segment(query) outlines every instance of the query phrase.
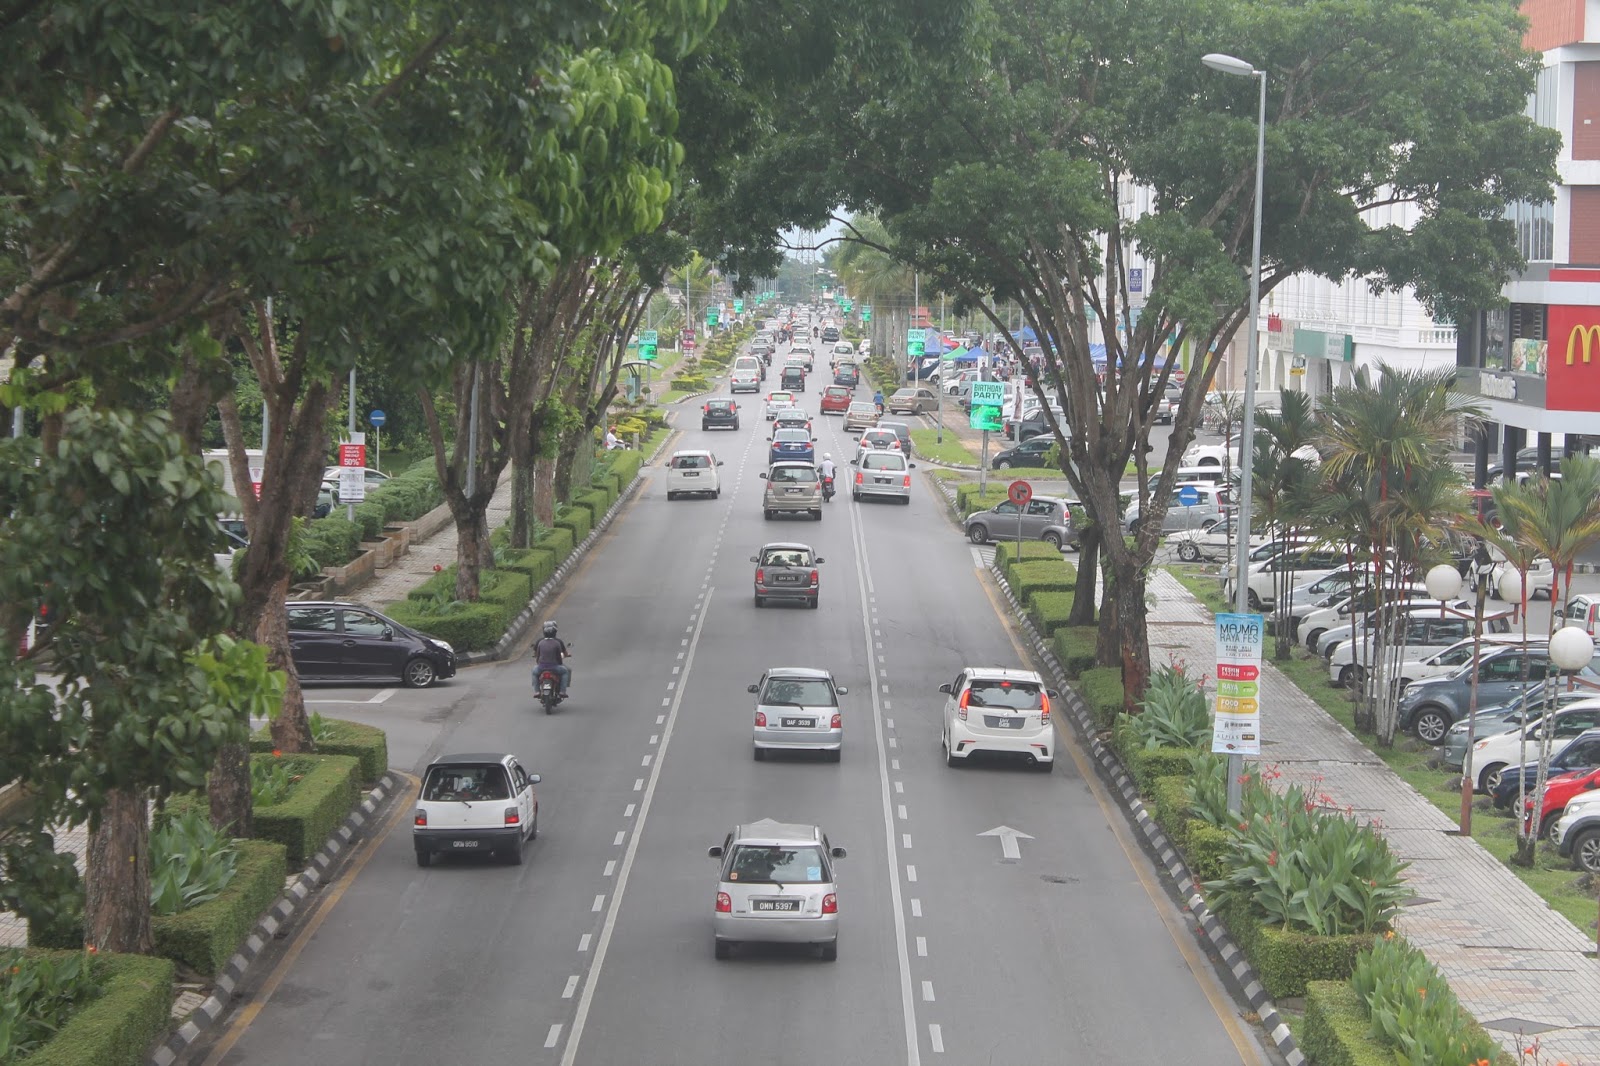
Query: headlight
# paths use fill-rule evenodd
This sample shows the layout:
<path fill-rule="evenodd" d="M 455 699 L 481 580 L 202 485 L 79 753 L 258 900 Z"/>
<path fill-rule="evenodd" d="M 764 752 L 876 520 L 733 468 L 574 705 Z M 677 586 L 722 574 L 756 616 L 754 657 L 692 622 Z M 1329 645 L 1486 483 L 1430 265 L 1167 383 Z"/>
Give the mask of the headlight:
<path fill-rule="evenodd" d="M 454 653 L 452 645 L 445 641 L 434 638 L 431 638 L 436 646 L 453 655 Z"/>

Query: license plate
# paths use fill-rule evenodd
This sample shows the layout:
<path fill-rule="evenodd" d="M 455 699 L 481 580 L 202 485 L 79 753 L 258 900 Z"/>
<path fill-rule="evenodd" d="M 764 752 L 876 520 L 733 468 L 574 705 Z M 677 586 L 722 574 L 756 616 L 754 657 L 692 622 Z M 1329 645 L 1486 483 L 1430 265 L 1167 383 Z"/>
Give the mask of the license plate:
<path fill-rule="evenodd" d="M 879 484 L 884 484 L 886 485 L 891 483 L 892 479 L 887 477 L 875 477 L 875 482 Z"/>
<path fill-rule="evenodd" d="M 752 902 L 752 911 L 779 912 L 798 912 L 800 908 L 800 900 L 757 900 Z"/>
<path fill-rule="evenodd" d="M 474 848 L 478 847 L 480 842 L 476 840 L 457 840 L 452 842 L 452 847 L 459 848 Z"/>
<path fill-rule="evenodd" d="M 787 495 L 805 495 L 805 489 L 792 488 L 785 490 Z"/>
<path fill-rule="evenodd" d="M 1000 728 L 1019 729 L 1023 726 L 1025 719 L 1020 717 L 1016 718 L 995 716 L 985 716 L 985 724 L 992 728 Z"/>
<path fill-rule="evenodd" d="M 694 471 L 683 471 L 681 476 L 688 477 L 699 477 L 698 472 Z"/>
<path fill-rule="evenodd" d="M 780 719 L 781 726 L 785 728 L 814 728 L 816 721 L 814 718 L 795 718 L 785 717 Z"/>
<path fill-rule="evenodd" d="M 774 581 L 778 584 L 799 584 L 802 580 L 802 576 L 795 574 L 780 574 L 775 576 Z"/>

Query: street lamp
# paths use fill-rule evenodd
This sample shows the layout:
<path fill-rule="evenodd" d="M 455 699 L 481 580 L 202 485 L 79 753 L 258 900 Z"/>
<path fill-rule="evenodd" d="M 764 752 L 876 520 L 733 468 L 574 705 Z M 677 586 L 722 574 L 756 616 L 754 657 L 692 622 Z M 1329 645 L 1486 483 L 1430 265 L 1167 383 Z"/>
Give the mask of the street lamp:
<path fill-rule="evenodd" d="M 1258 328 L 1261 269 L 1261 242 L 1266 110 L 1266 72 L 1241 59 L 1221 53 L 1210 53 L 1201 58 L 1206 67 L 1234 76 L 1258 78 L 1260 83 L 1258 114 L 1258 137 L 1255 175 L 1251 278 L 1247 325 L 1247 359 L 1241 449 L 1240 501 L 1237 513 L 1240 533 L 1235 564 L 1236 576 L 1237 613 L 1248 613 L 1248 558 L 1250 549 L 1248 533 L 1252 523 L 1253 483 L 1253 448 L 1258 346 Z M 1230 810 L 1238 810 L 1242 803 L 1242 755 L 1229 755 L 1228 760 L 1228 804 Z"/>
<path fill-rule="evenodd" d="M 1484 543 L 1480 538 L 1471 561 L 1476 592 L 1473 635 L 1472 674 L 1470 679 L 1466 745 L 1461 776 L 1460 835 L 1471 836 L 1471 815 L 1475 784 L 1472 761 L 1475 735 L 1475 718 L 1478 707 L 1479 681 L 1478 661 L 1480 654 L 1488 580 L 1495 565 Z M 1429 596 L 1442 602 L 1454 599 L 1461 590 L 1462 578 L 1455 566 L 1442 563 L 1431 568 L 1425 576 L 1424 582 Z"/>

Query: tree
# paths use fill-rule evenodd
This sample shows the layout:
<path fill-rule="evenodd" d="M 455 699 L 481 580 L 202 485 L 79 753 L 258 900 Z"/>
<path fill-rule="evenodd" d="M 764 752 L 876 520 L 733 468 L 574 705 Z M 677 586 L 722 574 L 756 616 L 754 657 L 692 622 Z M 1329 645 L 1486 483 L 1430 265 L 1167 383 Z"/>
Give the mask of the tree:
<path fill-rule="evenodd" d="M 1263 411 L 1258 415 L 1252 461 L 1254 512 L 1264 522 L 1270 537 L 1283 542 L 1300 531 L 1315 500 L 1315 491 L 1320 478 L 1315 466 L 1303 452 L 1312 439 L 1314 427 L 1309 398 L 1303 393 L 1287 392 L 1282 395 L 1280 413 Z M 1289 658 L 1291 642 L 1288 609 L 1288 594 L 1293 585 L 1293 566 L 1278 572 L 1275 578 L 1274 656 L 1281 661 Z M 1236 533 L 1248 541 L 1249 531 L 1241 528 Z"/>

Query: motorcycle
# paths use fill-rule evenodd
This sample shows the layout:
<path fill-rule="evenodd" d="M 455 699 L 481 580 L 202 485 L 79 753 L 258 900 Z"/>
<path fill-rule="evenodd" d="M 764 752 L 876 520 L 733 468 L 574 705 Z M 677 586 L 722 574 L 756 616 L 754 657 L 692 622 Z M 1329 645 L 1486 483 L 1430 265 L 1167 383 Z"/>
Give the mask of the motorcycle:
<path fill-rule="evenodd" d="M 822 496 L 824 502 L 830 501 L 835 494 L 834 477 L 824 476 L 821 478 Z"/>
<path fill-rule="evenodd" d="M 565 698 L 560 692 L 560 679 L 554 671 L 548 668 L 544 668 L 538 672 L 536 687 L 537 695 L 547 714 L 553 713 L 556 706 Z"/>

